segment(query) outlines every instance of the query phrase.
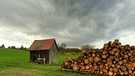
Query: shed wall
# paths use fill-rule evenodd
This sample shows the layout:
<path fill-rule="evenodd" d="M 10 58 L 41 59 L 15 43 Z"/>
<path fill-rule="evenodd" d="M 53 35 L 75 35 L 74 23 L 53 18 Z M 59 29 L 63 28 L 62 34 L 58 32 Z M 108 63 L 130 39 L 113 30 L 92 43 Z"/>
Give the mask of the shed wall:
<path fill-rule="evenodd" d="M 49 51 L 49 64 L 58 64 L 58 51 L 57 47 L 55 43 L 53 43 Z"/>

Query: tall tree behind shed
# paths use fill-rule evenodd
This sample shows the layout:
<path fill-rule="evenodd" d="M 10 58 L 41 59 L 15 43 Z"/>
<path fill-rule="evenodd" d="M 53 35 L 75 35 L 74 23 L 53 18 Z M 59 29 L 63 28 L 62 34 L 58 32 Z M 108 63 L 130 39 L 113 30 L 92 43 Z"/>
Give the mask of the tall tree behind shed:
<path fill-rule="evenodd" d="M 60 52 L 61 51 L 65 51 L 67 44 L 66 43 L 62 43 L 59 47 Z"/>

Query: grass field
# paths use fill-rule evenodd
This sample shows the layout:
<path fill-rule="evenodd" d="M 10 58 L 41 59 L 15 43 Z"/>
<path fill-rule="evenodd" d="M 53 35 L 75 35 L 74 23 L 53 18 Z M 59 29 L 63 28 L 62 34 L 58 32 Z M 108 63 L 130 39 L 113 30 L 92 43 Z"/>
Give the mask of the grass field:
<path fill-rule="evenodd" d="M 18 50 L 12 49 L 8 49 L 0 48 L 0 76 L 82 76 L 81 74 L 72 72 L 62 71 L 60 70 L 60 66 L 65 59 L 68 58 L 72 58 L 70 57 L 74 58 L 79 56 L 77 55 L 64 55 L 60 54 L 58 58 L 59 59 L 59 63 L 55 65 L 43 65 L 30 62 L 29 61 L 29 52 L 27 51 Z"/>

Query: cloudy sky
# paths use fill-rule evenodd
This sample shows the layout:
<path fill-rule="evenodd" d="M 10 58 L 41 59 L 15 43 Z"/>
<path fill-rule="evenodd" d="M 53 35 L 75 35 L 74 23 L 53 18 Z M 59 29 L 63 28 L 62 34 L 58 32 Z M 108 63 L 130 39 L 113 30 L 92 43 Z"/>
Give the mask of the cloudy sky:
<path fill-rule="evenodd" d="M 0 0 L 0 44 L 4 44 L 7 46 L 12 46 L 10 45 L 19 46 L 23 45 L 27 47 L 28 47 L 32 44 L 33 40 L 52 38 L 55 38 L 58 44 L 65 43 L 69 46 L 66 47 L 81 47 L 82 45 L 89 44 L 93 45 L 99 48 L 100 48 L 104 45 L 103 44 L 109 41 L 113 41 L 115 39 L 119 39 L 122 44 L 126 44 L 135 45 L 135 0 Z"/>

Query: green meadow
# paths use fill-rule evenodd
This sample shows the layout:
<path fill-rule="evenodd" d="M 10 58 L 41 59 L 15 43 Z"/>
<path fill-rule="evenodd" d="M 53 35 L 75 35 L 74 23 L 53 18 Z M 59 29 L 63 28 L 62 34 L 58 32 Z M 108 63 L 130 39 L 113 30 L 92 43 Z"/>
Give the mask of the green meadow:
<path fill-rule="evenodd" d="M 73 72 L 61 71 L 60 68 L 61 65 L 66 58 L 75 58 L 79 56 L 77 55 L 67 55 L 59 54 L 58 60 L 59 60 L 58 64 L 48 65 L 44 65 L 30 62 L 29 59 L 29 51 L 25 51 L 12 49 L 8 49 L 0 48 L 0 76 L 82 76 L 81 74 Z"/>

